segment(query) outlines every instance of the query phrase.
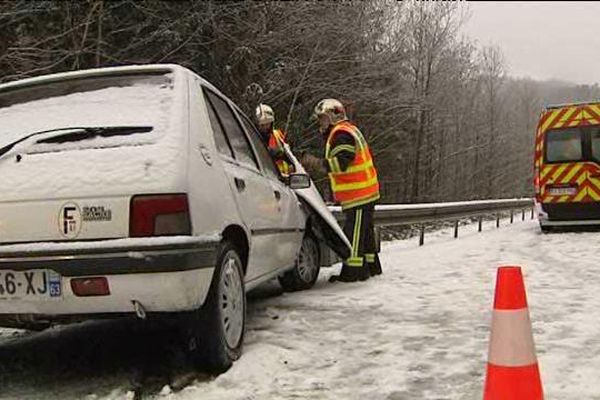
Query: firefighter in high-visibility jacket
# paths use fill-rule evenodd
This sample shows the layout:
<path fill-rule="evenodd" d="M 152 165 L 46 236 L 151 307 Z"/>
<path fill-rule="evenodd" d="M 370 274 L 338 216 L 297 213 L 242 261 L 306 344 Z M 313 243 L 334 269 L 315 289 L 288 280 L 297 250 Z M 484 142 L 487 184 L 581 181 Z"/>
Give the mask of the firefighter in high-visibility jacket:
<path fill-rule="evenodd" d="M 287 159 L 285 155 L 284 146 L 286 142 L 286 135 L 284 131 L 280 129 L 274 129 L 274 113 L 271 107 L 265 104 L 259 104 L 256 109 L 256 119 L 258 130 L 260 131 L 262 140 L 266 145 L 272 158 L 273 158 L 282 176 L 287 177 L 292 171 L 292 165 Z"/>
<path fill-rule="evenodd" d="M 350 282 L 367 279 L 371 276 L 382 274 L 380 261 L 377 253 L 373 220 L 374 206 L 380 197 L 377 173 L 369 146 L 359 128 L 347 119 L 344 107 L 340 101 L 333 99 L 323 99 L 316 105 L 314 113 L 319 122 L 319 130 L 326 137 L 325 152 L 325 161 L 334 200 L 341 205 L 344 216 L 344 231 L 352 245 L 352 252 L 350 257 L 344 261 L 340 275 L 331 276 L 330 281 Z"/>

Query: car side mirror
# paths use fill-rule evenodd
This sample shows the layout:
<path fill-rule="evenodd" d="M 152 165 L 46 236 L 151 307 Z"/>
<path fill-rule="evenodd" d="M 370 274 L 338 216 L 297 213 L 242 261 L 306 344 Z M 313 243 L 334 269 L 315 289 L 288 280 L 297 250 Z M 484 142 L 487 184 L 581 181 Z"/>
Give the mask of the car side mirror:
<path fill-rule="evenodd" d="M 305 189 L 310 187 L 311 185 L 311 180 L 309 175 L 305 174 L 297 173 L 293 173 L 295 174 L 290 174 L 288 178 L 288 185 L 289 185 L 291 189 Z"/>

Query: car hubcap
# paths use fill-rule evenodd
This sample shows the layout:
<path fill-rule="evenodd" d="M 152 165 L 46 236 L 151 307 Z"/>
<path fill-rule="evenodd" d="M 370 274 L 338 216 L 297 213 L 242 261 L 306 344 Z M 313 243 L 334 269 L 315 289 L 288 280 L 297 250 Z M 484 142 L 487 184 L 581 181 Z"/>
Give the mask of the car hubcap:
<path fill-rule="evenodd" d="M 222 320 L 222 324 L 225 334 L 225 338 L 229 347 L 234 349 L 238 346 L 242 335 L 244 318 L 244 294 L 240 272 L 240 268 L 239 261 L 232 251 L 224 257 L 220 285 L 220 300 Z"/>
<path fill-rule="evenodd" d="M 318 250 L 316 244 L 312 239 L 308 238 L 304 238 L 303 240 L 298 263 L 298 271 L 300 276 L 303 281 L 308 282 L 312 282 L 315 276 L 318 272 Z"/>

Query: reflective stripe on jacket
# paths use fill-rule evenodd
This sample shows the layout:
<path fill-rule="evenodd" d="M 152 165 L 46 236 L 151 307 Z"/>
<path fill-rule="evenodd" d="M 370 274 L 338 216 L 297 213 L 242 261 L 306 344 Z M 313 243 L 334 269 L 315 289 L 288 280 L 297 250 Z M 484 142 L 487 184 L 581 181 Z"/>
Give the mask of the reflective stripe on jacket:
<path fill-rule="evenodd" d="M 274 129 L 269 139 L 268 148 L 278 153 L 284 153 L 283 144 L 284 146 L 286 136 L 282 130 L 278 129 Z M 288 162 L 283 159 L 276 158 L 275 162 L 279 170 L 283 176 L 289 175 L 291 171 L 291 168 Z"/>
<path fill-rule="evenodd" d="M 330 170 L 329 176 L 334 199 L 345 209 L 351 208 L 370 203 L 380 198 L 378 178 L 369 146 L 358 128 L 348 121 L 341 121 L 332 128 L 326 143 L 325 158 L 329 164 Z M 355 153 L 354 159 L 343 172 L 340 167 L 336 155 L 343 151 L 351 151 Z M 350 134 L 354 140 L 354 148 L 346 143 L 332 148 L 336 135 L 341 133 Z"/>

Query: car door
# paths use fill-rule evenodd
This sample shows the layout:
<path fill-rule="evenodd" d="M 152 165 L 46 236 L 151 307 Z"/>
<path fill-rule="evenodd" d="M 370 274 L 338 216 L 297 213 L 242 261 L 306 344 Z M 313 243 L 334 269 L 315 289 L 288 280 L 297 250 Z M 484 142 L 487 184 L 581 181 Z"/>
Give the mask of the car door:
<path fill-rule="evenodd" d="M 233 159 L 222 157 L 224 167 L 232 192 L 235 196 L 237 205 L 243 220 L 251 234 L 246 280 L 248 282 L 255 280 L 279 268 L 279 260 L 273 256 L 273 245 L 277 240 L 280 224 L 279 206 L 270 182 L 260 172 L 258 162 L 246 134 L 232 108 L 226 100 L 209 89 L 204 88 L 204 92 L 207 99 L 209 115 L 213 129 L 221 130 L 229 144 L 233 154 Z"/>
<path fill-rule="evenodd" d="M 268 179 L 273 191 L 274 198 L 276 199 L 280 220 L 280 230 L 276 244 L 273 248 L 275 254 L 279 262 L 280 267 L 284 268 L 293 266 L 296 260 L 301 246 L 306 219 L 301 212 L 299 201 L 295 193 L 282 181 L 280 173 L 274 161 L 271 157 L 264 142 L 260 138 L 259 133 L 249 119 L 238 110 L 239 115 L 258 157 L 263 175 Z"/>

